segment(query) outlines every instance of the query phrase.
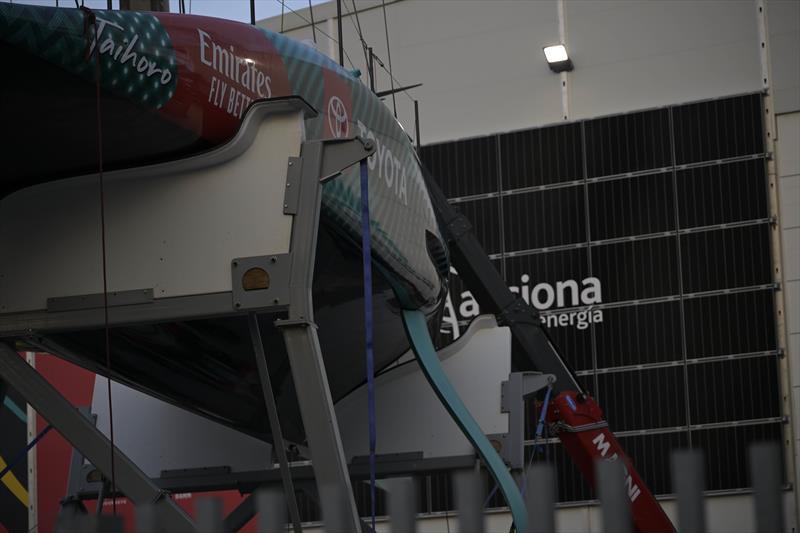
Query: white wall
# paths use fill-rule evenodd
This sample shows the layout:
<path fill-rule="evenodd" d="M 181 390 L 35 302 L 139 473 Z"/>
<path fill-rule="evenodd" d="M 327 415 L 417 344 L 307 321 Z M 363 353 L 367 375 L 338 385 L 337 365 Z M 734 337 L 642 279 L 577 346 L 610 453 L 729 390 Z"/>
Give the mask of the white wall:
<path fill-rule="evenodd" d="M 785 113 L 800 110 L 800 1 L 794 0 L 767 0 L 767 18 L 772 76 L 771 85 L 771 92 L 775 101 L 775 113 Z"/>
<path fill-rule="evenodd" d="M 567 45 L 576 66 L 570 77 L 572 118 L 581 118 L 760 90 L 760 67 L 756 10 L 752 1 L 673 2 L 609 1 L 570 1 L 566 2 Z"/>
<path fill-rule="evenodd" d="M 560 76 L 548 70 L 541 48 L 559 41 L 558 0 L 481 2 L 444 0 L 403 0 L 387 3 L 387 21 L 394 75 L 402 85 L 424 83 L 409 93 L 420 101 L 423 144 L 550 124 L 563 120 Z M 568 77 L 570 120 L 761 90 L 761 77 L 757 9 L 754 0 L 715 0 L 702 2 L 565 0 L 564 7 L 565 40 L 576 68 Z M 382 10 L 378 1 L 358 1 L 363 37 L 388 66 Z M 343 21 L 345 47 L 354 65 L 366 75 L 365 61 L 353 22 L 346 16 Z M 283 20 L 287 35 L 302 39 L 311 39 L 310 26 L 292 14 Z M 335 37 L 335 24 L 325 21 L 336 15 L 333 3 L 313 8 L 318 27 Z M 407 131 L 413 134 L 413 105 L 405 93 L 397 96 L 399 116 Z M 775 22 L 776 37 L 791 35 L 792 23 Z M 319 34 L 319 50 L 336 52 L 336 45 Z M 775 1 L 776 18 L 795 8 Z M 271 29 L 280 29 L 280 16 L 260 22 Z M 379 69 L 378 90 L 389 88 L 388 77 Z M 776 70 L 776 79 L 792 79 L 783 67 Z M 775 51 L 781 58 L 786 55 L 784 46 Z M 298 12 L 308 19 L 308 9 Z"/>
<path fill-rule="evenodd" d="M 783 290 L 786 330 L 788 338 L 788 348 L 792 405 L 795 464 L 796 471 L 795 480 L 800 479 L 800 112 L 777 116 L 777 136 L 775 146 L 777 163 L 779 198 L 779 222 L 781 229 L 782 250 Z"/>

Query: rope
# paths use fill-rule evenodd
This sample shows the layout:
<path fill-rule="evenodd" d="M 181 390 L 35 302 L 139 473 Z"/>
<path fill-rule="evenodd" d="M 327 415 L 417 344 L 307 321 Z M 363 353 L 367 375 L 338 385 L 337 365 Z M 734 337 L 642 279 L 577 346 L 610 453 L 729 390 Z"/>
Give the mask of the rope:
<path fill-rule="evenodd" d="M 100 212 L 103 296 L 104 330 L 109 418 L 111 490 L 112 509 L 115 516 L 117 512 L 116 503 L 115 451 L 114 440 L 114 427 L 111 382 L 111 361 L 108 298 L 106 235 L 104 177 L 103 166 L 103 142 L 101 103 L 101 68 L 99 47 L 96 42 L 94 48 L 96 81 L 95 85 L 98 171 Z M 94 27 L 93 40 L 97 40 L 97 29 L 96 16 L 92 10 L 82 6 L 81 10 L 85 13 L 84 26 L 84 34 L 88 36 L 90 27 Z M 85 60 L 89 60 L 88 48 Z"/>
<path fill-rule="evenodd" d="M 539 418 L 535 434 L 534 441 L 538 440 L 541 436 L 544 428 L 546 415 L 548 408 L 551 396 L 553 389 L 552 385 L 548 385 L 547 392 L 546 392 Z"/>
<path fill-rule="evenodd" d="M 11 459 L 9 461 L 5 468 L 0 471 L 0 479 L 1 479 L 17 465 L 21 460 L 25 458 L 28 452 L 52 429 L 52 425 L 48 424 L 24 449 Z"/>
<path fill-rule="evenodd" d="M 376 511 L 376 439 L 375 391 L 374 378 L 373 333 L 372 278 L 371 253 L 371 241 L 367 160 L 363 159 L 360 164 L 362 243 L 362 249 L 364 292 L 364 312 L 367 382 L 368 406 L 370 490 L 370 499 L 371 521 L 372 530 L 375 531 Z"/>

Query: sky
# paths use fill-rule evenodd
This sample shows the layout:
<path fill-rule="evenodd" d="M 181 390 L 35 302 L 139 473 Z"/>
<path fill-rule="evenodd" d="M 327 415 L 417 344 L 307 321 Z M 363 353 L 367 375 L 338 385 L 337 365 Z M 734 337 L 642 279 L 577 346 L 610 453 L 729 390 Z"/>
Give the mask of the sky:
<path fill-rule="evenodd" d="M 245 22 L 250 22 L 249 0 L 185 0 L 187 12 L 200 15 L 210 16 Z M 262 19 L 281 14 L 281 0 L 255 0 L 256 19 Z M 0 0 L 0 1 L 25 4 L 54 6 L 57 4 L 61 7 L 75 7 L 75 0 Z M 308 7 L 308 0 L 284 0 L 286 7 L 286 13 L 290 9 L 297 10 Z M 86 6 L 95 9 L 105 9 L 107 5 L 107 0 L 83 0 Z M 170 11 L 178 12 L 179 0 L 170 0 Z M 119 0 L 112 0 L 113 9 L 118 9 Z M 319 4 L 326 0 L 312 0 L 312 4 Z"/>

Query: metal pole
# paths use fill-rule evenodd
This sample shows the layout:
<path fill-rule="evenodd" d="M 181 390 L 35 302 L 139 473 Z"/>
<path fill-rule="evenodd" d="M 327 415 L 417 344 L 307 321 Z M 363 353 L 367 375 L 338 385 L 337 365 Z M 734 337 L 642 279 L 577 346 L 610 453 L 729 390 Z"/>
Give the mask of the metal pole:
<path fill-rule="evenodd" d="M 623 464 L 619 461 L 596 460 L 595 469 L 598 492 L 602 507 L 604 531 L 619 533 L 631 533 L 632 529 L 630 503 L 625 492 L 624 485 Z"/>
<path fill-rule="evenodd" d="M 452 479 L 454 487 L 458 511 L 458 521 L 459 531 L 468 531 L 476 533 L 483 533 L 484 529 L 484 519 L 482 501 L 482 490 L 480 473 L 473 470 L 462 470 L 454 473 Z"/>
<path fill-rule="evenodd" d="M 394 533 L 416 533 L 416 494 L 413 478 L 396 478 L 388 481 L 389 491 L 389 499 L 388 504 L 391 517 L 391 531 Z"/>
<path fill-rule="evenodd" d="M 256 313 L 249 313 L 248 318 L 248 323 L 260 378 L 275 449 L 278 457 L 283 484 L 295 533 L 300 533 L 302 529 L 291 474 L 289 467 L 276 404 L 266 360 L 266 356 Z"/>
<path fill-rule="evenodd" d="M 255 10 L 255 0 L 250 0 L 250 13 L 251 25 L 256 25 Z"/>
<path fill-rule="evenodd" d="M 370 87 L 373 93 L 375 92 L 375 83 L 374 60 L 373 47 L 368 47 L 368 70 L 370 82 Z"/>
<path fill-rule="evenodd" d="M 555 533 L 555 518 L 554 514 L 555 504 L 555 477 L 552 465 L 539 463 L 532 466 L 527 473 L 525 498 L 528 514 L 531 519 L 530 525 L 532 533 Z"/>
<path fill-rule="evenodd" d="M 337 20 L 338 34 L 339 56 L 339 62 L 340 66 L 344 66 L 344 54 L 343 41 L 342 18 L 342 9 L 341 0 L 337 0 Z"/>
<path fill-rule="evenodd" d="M 418 156 L 421 152 L 420 128 L 419 113 L 419 105 L 418 100 L 414 100 L 415 124 L 416 149 Z"/>
<path fill-rule="evenodd" d="M 283 495 L 274 488 L 263 488 L 254 493 L 256 511 L 258 515 L 257 529 L 258 533 L 281 533 L 284 531 L 285 513 L 286 508 Z"/>
<path fill-rule="evenodd" d="M 675 451 L 672 455 L 672 474 L 673 490 L 677 493 L 678 511 L 678 523 L 681 533 L 702 533 L 706 531 L 705 521 L 705 504 L 703 496 L 703 491 L 705 486 L 704 477 L 704 461 L 702 452 L 695 450 Z"/>
<path fill-rule="evenodd" d="M 783 502 L 781 491 L 782 478 L 781 467 L 781 451 L 776 443 L 759 443 L 751 445 L 749 452 L 749 459 L 751 476 L 754 493 L 754 512 L 756 520 L 756 530 L 761 532 L 774 531 L 785 531 L 784 524 Z"/>

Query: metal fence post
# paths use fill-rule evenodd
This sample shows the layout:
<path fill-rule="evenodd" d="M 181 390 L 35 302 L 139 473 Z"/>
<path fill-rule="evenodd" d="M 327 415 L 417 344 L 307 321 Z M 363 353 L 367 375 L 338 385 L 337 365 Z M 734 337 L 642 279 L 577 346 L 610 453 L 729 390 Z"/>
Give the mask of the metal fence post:
<path fill-rule="evenodd" d="M 754 493 L 754 500 L 756 524 L 756 530 L 765 533 L 780 532 L 784 531 L 783 504 L 781 490 L 782 479 L 780 462 L 781 452 L 778 446 L 773 443 L 758 443 L 751 446 L 749 452 L 750 470 Z"/>
<path fill-rule="evenodd" d="M 254 496 L 257 515 L 257 529 L 258 533 L 280 533 L 285 530 L 286 516 L 286 503 L 282 491 L 275 487 L 259 489 Z"/>
<path fill-rule="evenodd" d="M 602 507 L 603 521 L 603 530 L 608 532 L 621 533 L 631 533 L 632 527 L 630 505 L 624 487 L 624 472 L 622 463 L 618 461 L 599 460 L 595 462 L 596 480 L 597 488 Z"/>
<path fill-rule="evenodd" d="M 221 500 L 217 498 L 200 498 L 196 503 L 196 523 L 198 533 L 223 533 L 223 509 Z"/>
<path fill-rule="evenodd" d="M 705 485 L 704 473 L 705 465 L 703 453 L 697 450 L 680 450 L 673 453 L 671 457 L 672 481 L 673 491 L 677 494 L 678 514 L 678 523 L 681 533 L 702 533 L 706 531 L 705 503 L 703 492 Z"/>
<path fill-rule="evenodd" d="M 555 478 L 552 464 L 534 464 L 526 473 L 526 491 L 525 496 L 529 519 L 529 523 L 532 533 L 555 533 Z"/>
<path fill-rule="evenodd" d="M 416 533 L 416 492 L 413 478 L 396 478 L 388 481 L 387 484 L 389 488 L 389 508 L 391 520 L 391 531 L 394 533 Z"/>
<path fill-rule="evenodd" d="M 484 529 L 484 522 L 480 473 L 473 470 L 458 470 L 453 475 L 453 481 L 458 511 L 459 531 L 467 531 L 475 533 L 483 533 Z"/>

